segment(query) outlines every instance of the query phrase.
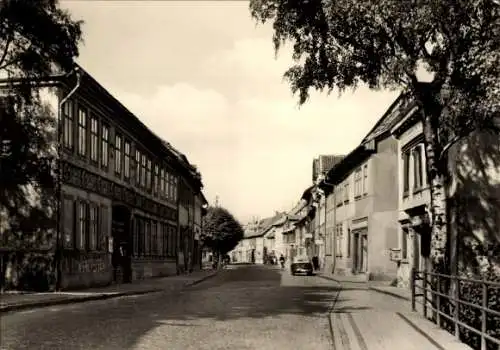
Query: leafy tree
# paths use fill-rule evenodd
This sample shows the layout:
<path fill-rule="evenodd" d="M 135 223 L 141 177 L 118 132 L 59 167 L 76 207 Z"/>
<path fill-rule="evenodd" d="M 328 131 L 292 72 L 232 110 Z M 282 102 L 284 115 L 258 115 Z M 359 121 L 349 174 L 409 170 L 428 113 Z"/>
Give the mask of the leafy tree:
<path fill-rule="evenodd" d="M 308 98 L 309 88 L 331 92 L 336 88 L 340 93 L 363 84 L 372 89 L 400 89 L 411 96 L 419 105 L 423 122 L 428 176 L 431 187 L 431 258 L 435 270 L 448 272 L 446 197 L 445 188 L 450 175 L 447 168 L 447 150 L 456 142 L 474 130 L 494 127 L 493 122 L 499 115 L 500 87 L 500 8 L 498 0 L 421 0 L 411 1 L 389 0 L 251 0 L 250 9 L 252 17 L 263 23 L 272 21 L 274 30 L 273 40 L 276 52 L 287 42 L 293 43 L 293 58 L 296 64 L 286 71 L 285 76 L 289 81 L 293 92 L 299 94 L 299 103 L 303 104 Z M 416 74 L 419 68 L 426 69 L 431 80 L 426 82 Z"/>
<path fill-rule="evenodd" d="M 212 249 L 213 252 L 217 255 L 225 255 L 235 247 L 243 238 L 244 231 L 241 225 L 227 209 L 220 207 L 209 207 L 203 221 L 203 231 L 201 237 L 204 245 Z"/>
<path fill-rule="evenodd" d="M 51 231 L 55 226 L 56 220 L 54 206 L 56 197 L 54 192 L 56 164 L 56 155 L 54 141 L 56 141 L 56 118 L 41 97 L 37 82 L 54 74 L 69 72 L 73 68 L 74 60 L 78 55 L 78 45 L 81 40 L 81 21 L 73 21 L 68 12 L 60 8 L 57 0 L 3 0 L 0 4 L 0 77 L 2 81 L 0 112 L 0 189 L 0 246 L 11 251 L 17 251 L 18 260 L 25 260 L 24 255 L 18 252 L 51 247 Z"/>

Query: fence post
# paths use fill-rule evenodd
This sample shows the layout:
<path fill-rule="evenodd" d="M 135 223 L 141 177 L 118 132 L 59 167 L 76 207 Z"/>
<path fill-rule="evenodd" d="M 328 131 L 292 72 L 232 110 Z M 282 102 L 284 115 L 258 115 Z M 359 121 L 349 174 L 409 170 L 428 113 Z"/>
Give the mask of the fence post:
<path fill-rule="evenodd" d="M 416 310 L 416 300 L 415 302 L 416 294 L 416 289 L 415 285 L 416 281 L 416 269 L 413 267 L 412 266 L 411 273 L 411 303 L 412 311 L 415 312 Z"/>
<path fill-rule="evenodd" d="M 440 327 L 441 327 L 441 323 L 440 321 L 441 317 L 440 313 L 441 307 L 441 294 L 440 296 L 441 290 L 441 276 L 437 275 L 439 276 L 436 276 L 437 281 L 436 282 L 436 289 L 435 293 L 436 299 L 436 324 Z"/>
<path fill-rule="evenodd" d="M 460 317 L 459 318 L 460 300 L 460 291 L 459 293 L 460 287 L 460 281 L 456 275 L 451 277 L 456 280 L 455 287 L 454 296 L 455 300 L 454 305 L 455 303 L 454 314 L 455 338 L 460 339 L 460 330 L 458 322 Z"/>
<path fill-rule="evenodd" d="M 427 287 L 427 271 L 423 271 L 423 279 L 422 283 L 423 287 L 423 314 L 426 319 L 427 317 L 427 294 L 428 296 Z"/>
<path fill-rule="evenodd" d="M 481 350 L 486 350 L 487 347 L 486 340 L 485 336 L 487 328 L 486 329 L 487 323 L 486 324 L 487 318 L 487 312 L 486 312 L 488 293 L 488 287 L 484 280 L 482 286 L 482 296 L 481 323 Z"/>

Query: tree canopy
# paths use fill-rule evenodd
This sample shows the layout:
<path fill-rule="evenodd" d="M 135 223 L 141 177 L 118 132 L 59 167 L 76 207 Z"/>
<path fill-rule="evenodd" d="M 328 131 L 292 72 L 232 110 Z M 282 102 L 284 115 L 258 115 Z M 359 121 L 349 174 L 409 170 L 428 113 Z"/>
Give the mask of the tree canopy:
<path fill-rule="evenodd" d="M 204 245 L 221 254 L 225 254 L 233 249 L 243 237 L 244 231 L 241 225 L 227 209 L 220 207 L 209 207 L 203 221 L 203 231 L 201 237 Z"/>
<path fill-rule="evenodd" d="M 0 6 L 0 70 L 4 76 L 6 72 L 9 76 L 35 78 L 47 76 L 55 70 L 70 71 L 79 52 L 78 46 L 82 38 L 81 26 L 83 22 L 73 20 L 68 11 L 61 9 L 57 0 L 42 0 L 38 1 L 22 0 L 3 0 Z"/>
<path fill-rule="evenodd" d="M 0 246 L 21 251 L 53 247 L 51 231 L 55 229 L 55 194 L 54 190 L 56 163 L 55 143 L 56 139 L 56 115 L 42 100 L 39 89 L 33 83 L 42 78 L 46 78 L 55 73 L 67 73 L 73 68 L 74 60 L 78 55 L 78 46 L 82 39 L 81 21 L 74 21 L 66 10 L 61 9 L 57 0 L 2 0 L 0 4 L 0 77 L 3 81 L 0 93 L 0 192 Z"/>
<path fill-rule="evenodd" d="M 417 73 L 418 68 L 425 68 L 433 77 L 429 87 L 437 95 L 441 105 L 446 105 L 448 112 L 442 121 L 458 134 L 469 131 L 473 127 L 489 122 L 492 116 L 499 114 L 500 40 L 500 6 L 497 0 L 449 0 L 445 1 L 427 0 L 408 1 L 390 0 L 251 0 L 250 7 L 252 17 L 263 23 L 271 21 L 274 29 L 273 39 L 276 50 L 280 49 L 285 42 L 293 43 L 293 57 L 296 64 L 285 73 L 285 77 L 290 81 L 293 92 L 298 92 L 301 105 L 307 100 L 310 88 L 331 92 L 335 89 L 341 92 L 364 84 L 373 89 L 385 88 L 417 91 L 420 86 Z"/>
<path fill-rule="evenodd" d="M 430 211 L 432 231 L 431 255 L 436 268 L 444 273 L 450 264 L 446 261 L 447 231 L 447 203 L 444 189 L 447 179 L 446 152 L 454 143 L 478 129 L 497 129 L 495 119 L 499 117 L 500 85 L 500 4 L 498 0 L 419 0 L 411 1 L 387 0 L 250 0 L 250 11 L 253 18 L 262 23 L 271 22 L 274 30 L 273 39 L 276 52 L 287 42 L 293 43 L 292 57 L 296 63 L 285 72 L 285 78 L 289 81 L 293 92 L 299 94 L 299 104 L 305 103 L 311 89 L 343 92 L 363 84 L 372 89 L 398 89 L 408 94 L 419 105 L 423 123 L 428 177 L 431 187 Z M 429 81 L 425 81 L 418 75 L 422 69 L 428 73 Z"/>

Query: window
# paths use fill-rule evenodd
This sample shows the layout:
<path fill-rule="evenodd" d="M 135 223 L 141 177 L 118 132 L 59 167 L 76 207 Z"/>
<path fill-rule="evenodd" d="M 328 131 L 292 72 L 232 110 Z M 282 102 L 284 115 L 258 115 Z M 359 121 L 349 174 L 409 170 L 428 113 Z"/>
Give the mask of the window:
<path fill-rule="evenodd" d="M 342 205 L 343 201 L 343 195 L 342 191 L 343 189 L 342 185 L 340 185 L 335 188 L 335 204 L 338 206 Z"/>
<path fill-rule="evenodd" d="M 74 146 L 73 139 L 74 125 L 74 121 L 73 102 L 69 100 L 65 102 L 63 109 L 63 117 L 64 115 L 63 124 L 63 143 L 66 148 L 73 150 Z"/>
<path fill-rule="evenodd" d="M 402 259 L 405 260 L 408 258 L 408 244 L 407 246 L 408 240 L 408 230 L 407 228 L 403 228 L 402 230 L 402 234 L 401 249 Z"/>
<path fill-rule="evenodd" d="M 347 182 L 344 186 L 344 202 L 348 202 L 349 200 L 349 185 Z"/>
<path fill-rule="evenodd" d="M 363 194 L 367 194 L 368 192 L 368 166 L 366 163 L 363 167 Z"/>
<path fill-rule="evenodd" d="M 151 225 L 150 220 L 145 220 L 145 229 L 144 238 L 145 242 L 144 249 L 144 255 L 146 256 L 150 256 L 151 254 Z"/>
<path fill-rule="evenodd" d="M 169 226 L 166 224 L 162 224 L 162 234 L 163 246 L 162 255 L 164 256 L 168 256 L 168 234 Z"/>
<path fill-rule="evenodd" d="M 175 202 L 177 202 L 178 197 L 178 193 L 177 186 L 178 181 L 177 177 L 174 176 L 173 179 L 173 196 L 172 194 L 173 199 L 171 199 Z"/>
<path fill-rule="evenodd" d="M 145 154 L 141 154 L 141 170 L 140 183 L 141 187 L 145 187 L 146 183 L 146 158 Z"/>
<path fill-rule="evenodd" d="M 416 190 L 420 189 L 423 185 L 423 179 L 422 158 L 422 149 L 420 145 L 418 145 L 413 151 L 414 177 L 414 181 L 413 188 Z"/>
<path fill-rule="evenodd" d="M 406 196 L 409 190 L 409 177 L 410 153 L 406 151 L 403 155 L 403 192 Z"/>
<path fill-rule="evenodd" d="M 163 239 L 164 239 L 163 235 L 164 229 L 164 224 L 162 223 L 158 223 L 157 230 L 157 255 L 160 256 L 164 256 Z"/>
<path fill-rule="evenodd" d="M 133 239 L 133 255 L 137 257 L 139 254 L 139 231 L 139 219 L 137 218 L 135 218 L 134 226 Z"/>
<path fill-rule="evenodd" d="M 159 193 L 160 186 L 159 181 L 159 166 L 160 165 L 156 164 L 154 166 L 153 186 L 153 193 L 156 197 Z"/>
<path fill-rule="evenodd" d="M 117 174 L 121 174 L 122 168 L 122 139 L 121 135 L 117 134 L 115 136 L 115 173 Z"/>
<path fill-rule="evenodd" d="M 157 222 L 155 221 L 152 222 L 151 233 L 151 255 L 156 256 L 158 255 L 158 251 L 157 250 L 158 246 L 157 241 L 158 234 L 157 233 Z"/>
<path fill-rule="evenodd" d="M 145 242 L 144 221 L 141 217 L 137 217 L 136 222 L 137 242 L 137 247 L 138 255 L 140 256 L 144 256 L 145 250 L 144 252 Z"/>
<path fill-rule="evenodd" d="M 84 202 L 79 202 L 78 205 L 78 221 L 77 244 L 77 249 L 81 250 L 85 250 L 86 246 L 86 239 L 88 228 L 87 212 L 88 204 Z"/>
<path fill-rule="evenodd" d="M 168 172 L 166 172 L 166 196 L 167 200 L 171 201 L 171 174 Z"/>
<path fill-rule="evenodd" d="M 168 239 L 168 256 L 173 256 L 172 251 L 174 250 L 173 241 L 174 243 L 173 238 L 174 228 L 171 226 L 169 226 Z"/>
<path fill-rule="evenodd" d="M 354 175 L 355 187 L 355 197 L 358 197 L 362 195 L 362 173 L 361 168 L 360 168 L 356 170 Z"/>
<path fill-rule="evenodd" d="M 140 160 L 141 162 L 141 152 L 138 150 L 136 150 L 135 157 L 135 169 L 136 185 L 139 186 L 140 186 L 141 180 L 141 176 L 140 171 L 141 165 Z"/>
<path fill-rule="evenodd" d="M 91 161 L 95 162 L 97 163 L 99 159 L 98 158 L 99 134 L 98 125 L 99 125 L 98 120 L 97 118 L 91 116 L 90 121 L 90 151 Z"/>
<path fill-rule="evenodd" d="M 102 207 L 101 205 L 100 221 L 101 231 L 99 235 L 98 233 L 97 248 L 99 250 L 106 250 L 108 249 L 107 244 L 108 243 L 107 239 L 109 234 L 108 229 L 108 217 L 109 219 L 108 212 L 108 207 L 103 205 Z"/>
<path fill-rule="evenodd" d="M 130 142 L 126 141 L 124 143 L 124 178 L 128 180 L 129 178 L 130 180 L 131 166 L 131 146 Z"/>
<path fill-rule="evenodd" d="M 88 245 L 90 250 L 96 250 L 97 248 L 98 236 L 98 209 L 97 205 L 91 204 L 89 208 L 89 243 Z"/>
<path fill-rule="evenodd" d="M 86 155 L 87 129 L 87 114 L 85 110 L 81 108 L 79 108 L 78 113 L 78 153 L 81 157 Z"/>
<path fill-rule="evenodd" d="M 74 203 L 73 199 L 69 198 L 64 198 L 63 203 L 63 232 L 64 236 L 63 239 L 63 243 L 64 247 L 69 249 L 74 248 L 74 229 L 75 225 L 74 218 Z"/>
<path fill-rule="evenodd" d="M 350 257 L 351 255 L 351 232 L 349 228 L 347 231 L 347 257 Z"/>
<path fill-rule="evenodd" d="M 101 143 L 102 147 L 101 160 L 101 164 L 104 168 L 108 168 L 109 158 L 109 126 L 104 124 L 102 124 L 101 131 Z"/>
<path fill-rule="evenodd" d="M 151 178 L 152 167 L 152 163 L 151 159 L 148 158 L 147 160 L 146 173 L 146 187 L 148 191 L 151 191 L 152 187 Z"/>
<path fill-rule="evenodd" d="M 337 257 L 341 257 L 343 256 L 342 251 L 342 247 L 343 229 L 343 224 L 337 224 L 337 229 L 336 227 L 337 232 L 336 239 L 336 255 Z"/>
<path fill-rule="evenodd" d="M 166 180 L 165 169 L 161 169 L 160 179 L 161 185 L 160 194 L 161 192 L 161 197 L 164 198 L 166 197 Z"/>

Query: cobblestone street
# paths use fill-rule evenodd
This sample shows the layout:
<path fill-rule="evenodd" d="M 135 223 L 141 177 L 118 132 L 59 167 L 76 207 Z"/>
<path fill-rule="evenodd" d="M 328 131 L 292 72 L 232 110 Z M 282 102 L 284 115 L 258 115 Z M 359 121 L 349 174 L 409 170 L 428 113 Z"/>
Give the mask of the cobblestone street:
<path fill-rule="evenodd" d="M 397 313 L 409 313 L 408 305 L 406 301 L 370 290 L 358 284 L 344 283 L 341 289 L 335 281 L 319 277 L 290 276 L 289 272 L 267 267 L 246 265 L 223 270 L 216 276 L 182 291 L 169 291 L 68 305 L 61 305 L 6 314 L 1 320 L 2 332 L 1 349 L 199 349 L 396 349 L 433 349 L 437 347 L 405 322 Z"/>
<path fill-rule="evenodd" d="M 334 282 L 314 277 L 291 277 L 277 270 L 253 266 L 245 266 L 222 271 L 215 277 L 180 293 L 166 292 L 62 306 L 55 306 L 9 314 L 2 317 L 2 349 L 286 349 L 331 349 L 332 345 L 327 314 L 337 290 Z"/>

